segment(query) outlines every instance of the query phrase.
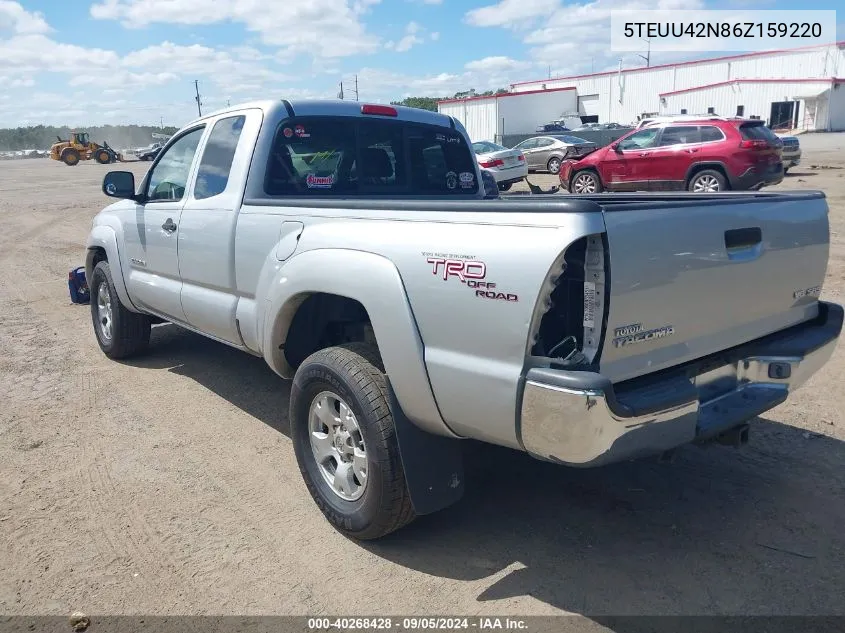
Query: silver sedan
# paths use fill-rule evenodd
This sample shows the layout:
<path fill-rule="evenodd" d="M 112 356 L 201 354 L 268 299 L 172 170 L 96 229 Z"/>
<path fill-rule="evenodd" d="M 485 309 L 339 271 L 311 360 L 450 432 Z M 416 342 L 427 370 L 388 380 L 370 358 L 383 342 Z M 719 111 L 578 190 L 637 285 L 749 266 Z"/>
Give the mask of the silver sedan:
<path fill-rule="evenodd" d="M 509 149 L 495 143 L 487 141 L 479 141 L 471 145 L 481 168 L 490 172 L 495 178 L 500 191 L 508 191 L 513 184 L 525 178 L 528 173 L 525 157 L 522 152 L 517 149 Z"/>
<path fill-rule="evenodd" d="M 516 145 L 513 149 L 520 150 L 525 156 L 528 169 L 534 171 L 547 171 L 552 174 L 558 174 L 562 161 L 566 158 L 576 158 L 584 156 L 598 148 L 597 144 L 579 137 L 568 135 L 546 135 L 529 138 Z"/>

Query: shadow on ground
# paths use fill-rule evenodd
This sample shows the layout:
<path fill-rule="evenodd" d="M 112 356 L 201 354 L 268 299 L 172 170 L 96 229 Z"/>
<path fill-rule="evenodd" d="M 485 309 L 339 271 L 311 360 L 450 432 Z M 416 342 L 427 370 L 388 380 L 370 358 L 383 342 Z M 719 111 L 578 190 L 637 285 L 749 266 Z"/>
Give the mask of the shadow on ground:
<path fill-rule="evenodd" d="M 489 580 L 477 596 L 480 612 L 484 602 L 526 596 L 570 612 L 584 614 L 618 631 L 639 630 L 602 616 L 670 614 L 845 614 L 845 443 L 762 418 L 752 423 L 751 443 L 741 450 L 720 446 L 690 447 L 680 450 L 674 463 L 633 462 L 592 470 L 569 469 L 534 460 L 521 453 L 471 442 L 466 443 L 467 494 L 459 504 L 436 514 L 418 518 L 412 525 L 379 541 L 357 545 L 399 565 L 434 576 L 467 581 Z M 288 382 L 277 377 L 261 360 L 170 326 L 155 327 L 152 353 L 133 365 L 163 368 L 191 378 L 287 436 Z"/>

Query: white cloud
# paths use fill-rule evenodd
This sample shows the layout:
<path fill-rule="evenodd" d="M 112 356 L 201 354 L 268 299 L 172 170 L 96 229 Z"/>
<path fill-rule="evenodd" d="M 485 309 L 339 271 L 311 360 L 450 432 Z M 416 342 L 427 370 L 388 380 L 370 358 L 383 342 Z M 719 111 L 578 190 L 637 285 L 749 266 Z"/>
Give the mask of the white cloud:
<path fill-rule="evenodd" d="M 45 33 L 50 31 L 50 27 L 39 12 L 30 12 L 24 9 L 20 3 L 8 0 L 0 0 L 0 33 L 7 32 L 11 32 L 15 34 L 32 34 Z"/>
<path fill-rule="evenodd" d="M 398 42 L 391 40 L 385 43 L 384 47 L 390 50 L 394 50 L 397 52 L 406 52 L 416 45 L 424 43 L 424 37 L 425 29 L 416 22 L 412 21 L 406 25 L 405 34 Z M 440 34 L 432 34 L 430 39 L 436 40 Z"/>
<path fill-rule="evenodd" d="M 502 56 L 491 56 L 478 60 L 468 62 L 465 66 L 466 70 L 488 73 L 504 72 L 524 70 L 531 67 L 532 64 L 527 62 L 514 60 L 508 57 Z"/>
<path fill-rule="evenodd" d="M 440 33 L 438 32 L 432 32 L 430 35 L 430 39 L 433 41 L 438 41 L 440 36 Z"/>
<path fill-rule="evenodd" d="M 503 26 L 514 27 L 524 25 L 537 18 L 548 19 L 562 9 L 560 0 L 502 0 L 496 4 L 478 8 L 468 11 L 464 19 L 472 26 L 484 27 Z"/>
<path fill-rule="evenodd" d="M 437 5 L 442 4 L 443 0 L 423 0 L 421 1 L 425 4 L 432 5 Z"/>
<path fill-rule="evenodd" d="M 378 0 L 359 0 L 352 4 L 347 0 L 310 0 L 306 2 L 293 2 L 287 0 L 164 0 L 103 0 L 91 6 L 90 13 L 95 19 L 118 20 L 126 27 L 137 28 L 158 24 L 202 25 L 231 22 L 242 24 L 250 31 L 258 33 L 263 43 L 275 47 L 291 55 L 306 54 L 319 58 L 334 58 L 374 52 L 379 45 L 379 38 L 367 32 L 359 18 Z"/>
<path fill-rule="evenodd" d="M 596 0 L 565 5 L 561 0 L 502 0 L 495 4 L 468 11 L 465 16 L 466 23 L 480 27 L 499 27 L 513 30 L 529 48 L 529 54 L 537 67 L 542 68 L 544 76 L 550 66 L 553 75 L 577 74 L 603 70 L 617 63 L 621 56 L 625 66 L 639 65 L 639 58 L 633 54 L 621 54 L 610 50 L 610 11 L 623 10 L 637 11 L 644 9 L 695 9 L 704 7 L 704 0 Z"/>

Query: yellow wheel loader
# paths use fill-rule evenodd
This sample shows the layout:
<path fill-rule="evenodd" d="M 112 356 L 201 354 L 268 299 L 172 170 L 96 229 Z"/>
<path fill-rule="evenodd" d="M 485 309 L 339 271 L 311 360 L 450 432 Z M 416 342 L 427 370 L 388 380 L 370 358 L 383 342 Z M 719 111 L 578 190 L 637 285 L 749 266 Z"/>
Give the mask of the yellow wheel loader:
<path fill-rule="evenodd" d="M 100 145 L 89 140 L 87 132 L 80 132 L 72 131 L 70 139 L 64 140 L 57 136 L 58 142 L 51 145 L 50 154 L 51 159 L 64 162 L 67 166 L 76 166 L 80 161 L 93 159 L 102 164 L 107 164 L 122 161 L 122 156 L 106 143 Z"/>

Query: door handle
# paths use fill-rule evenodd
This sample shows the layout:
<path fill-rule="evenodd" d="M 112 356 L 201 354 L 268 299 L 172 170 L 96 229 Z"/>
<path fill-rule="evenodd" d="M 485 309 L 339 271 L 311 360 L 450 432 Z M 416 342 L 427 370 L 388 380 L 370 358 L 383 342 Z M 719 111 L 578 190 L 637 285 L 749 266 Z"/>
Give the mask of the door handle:
<path fill-rule="evenodd" d="M 171 218 L 167 218 L 167 220 L 163 223 L 161 228 L 165 231 L 169 233 L 176 231 L 177 227 L 176 223 Z"/>
<path fill-rule="evenodd" d="M 639 154 L 640 157 L 644 157 L 650 155 L 651 152 L 643 152 Z"/>
<path fill-rule="evenodd" d="M 687 153 L 694 153 L 698 151 L 698 149 L 696 148 L 692 148 L 690 149 L 686 149 Z"/>

